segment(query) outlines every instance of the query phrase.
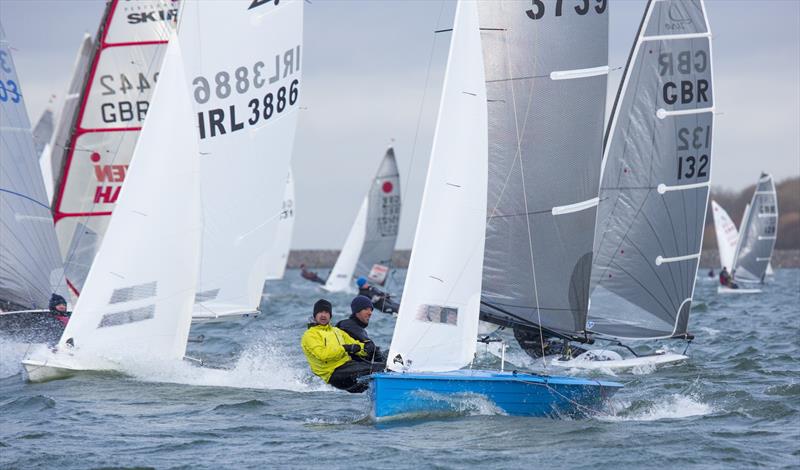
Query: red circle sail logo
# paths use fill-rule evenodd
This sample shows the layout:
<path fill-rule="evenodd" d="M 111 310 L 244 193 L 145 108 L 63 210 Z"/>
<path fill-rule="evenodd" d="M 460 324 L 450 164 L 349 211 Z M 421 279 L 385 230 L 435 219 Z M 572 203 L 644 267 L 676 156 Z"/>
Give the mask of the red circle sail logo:
<path fill-rule="evenodd" d="M 382 189 L 384 193 L 388 193 L 392 192 L 393 188 L 393 184 L 389 181 L 383 182 Z"/>

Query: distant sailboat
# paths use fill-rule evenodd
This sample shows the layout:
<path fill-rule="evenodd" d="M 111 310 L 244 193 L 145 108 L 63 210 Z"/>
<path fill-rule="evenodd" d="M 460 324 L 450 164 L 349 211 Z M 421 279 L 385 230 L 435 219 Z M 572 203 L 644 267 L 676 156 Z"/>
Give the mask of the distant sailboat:
<path fill-rule="evenodd" d="M 604 151 L 594 247 L 591 300 L 587 328 L 596 339 L 623 340 L 689 339 L 688 322 L 702 243 L 710 179 L 714 112 L 710 31 L 702 0 L 650 0 L 626 68 L 611 118 Z M 609 368 L 672 362 L 686 359 L 685 355 L 661 352 L 625 359 L 615 352 L 591 350 L 571 360 L 553 361 L 565 367 Z"/>
<path fill-rule="evenodd" d="M 63 280 L 63 269 L 50 211 L 40 170 L 29 119 L 25 105 L 23 91 L 3 28 L 0 25 L 0 333 L 35 341 L 48 337 L 51 329 L 57 333 L 63 328 L 54 318 L 50 318 L 48 304 L 52 293 L 67 295 Z M 29 327 L 41 323 L 44 332 L 27 331 Z M 12 324 L 20 326 L 19 330 L 12 331 Z"/>
<path fill-rule="evenodd" d="M 540 31 L 556 27 L 558 19 L 553 13 L 538 23 L 529 23 L 542 17 L 525 15 L 529 2 L 460 1 L 457 5 L 434 142 L 401 306 L 390 349 L 388 368 L 396 372 L 371 375 L 373 413 L 378 418 L 407 413 L 425 413 L 448 409 L 451 398 L 480 393 L 508 414 L 543 416 L 558 413 L 577 413 L 602 406 L 603 398 L 612 395 L 620 384 L 567 377 L 542 376 L 525 373 L 463 369 L 474 361 L 482 294 L 487 295 L 487 267 L 512 256 L 499 250 L 499 245 L 490 250 L 492 232 L 487 227 L 487 197 L 498 198 L 492 187 L 493 173 L 516 168 L 512 175 L 521 178 L 519 160 L 528 158 L 527 145 L 531 145 L 513 119 L 514 111 L 531 112 L 535 96 L 527 94 L 534 87 L 597 88 L 597 99 L 603 99 L 606 67 L 601 63 L 591 70 L 561 69 L 546 73 L 538 68 L 555 66 L 535 59 L 528 44 Z M 608 21 L 604 6 L 577 24 L 592 31 Z M 598 149 L 602 135 L 602 106 L 586 120 L 601 118 L 596 132 Z M 511 250 L 531 250 L 527 244 L 510 244 Z M 510 126 L 510 141 L 503 140 L 502 126 Z M 587 31 L 576 26 L 575 30 L 563 31 L 565 40 L 573 33 Z M 523 220 L 530 214 L 519 200 Z M 516 123 L 520 125 L 528 120 L 525 114 Z M 510 272 L 508 282 L 518 284 Z M 490 216 L 498 215 L 489 204 Z M 509 158 L 502 166 L 500 156 Z M 576 43 L 593 44 L 575 39 Z M 557 82 L 567 76 L 567 82 Z"/>
<path fill-rule="evenodd" d="M 712 214 L 713 214 L 721 268 L 724 268 L 729 274 L 733 268 L 735 255 L 739 239 L 739 234 L 738 229 L 725 210 L 718 204 L 712 200 Z M 732 288 L 720 285 L 718 288 L 718 293 L 737 293 L 741 294 L 752 293 L 758 293 L 761 289 L 750 289 L 739 286 Z M 745 208 L 744 214 L 742 220 L 746 220 L 750 205 L 748 204 Z"/>
<path fill-rule="evenodd" d="M 78 93 L 78 100 L 66 102 L 52 148 L 54 187 L 53 212 L 68 285 L 72 294 L 79 295 L 120 193 L 143 121 L 150 105 L 150 98 L 157 80 L 166 43 L 177 18 L 177 3 L 170 0 L 143 0 L 135 2 L 111 0 L 107 5 L 88 64 L 89 74 L 82 73 L 91 43 L 85 38 L 75 66 L 67 100 L 73 100 Z M 152 12 L 155 21 L 129 22 L 129 15 L 137 15 L 143 11 Z M 77 102 L 77 111 L 73 118 L 71 111 Z M 63 125 L 70 129 L 66 136 Z"/>
<path fill-rule="evenodd" d="M 282 194 L 289 166 L 286 150 L 279 145 L 269 159 L 277 168 L 271 176 L 253 164 L 265 159 L 263 150 L 269 147 L 259 140 L 280 131 L 291 133 L 299 94 L 298 59 L 303 0 L 287 0 L 274 4 L 253 5 L 252 1 L 204 2 L 188 0 L 182 4 L 183 18 L 178 34 L 172 34 L 150 112 L 138 141 L 128 177 L 72 318 L 54 353 L 40 351 L 23 361 L 30 380 L 45 380 L 81 370 L 127 370 L 138 365 L 176 361 L 184 356 L 192 316 L 201 292 L 207 243 L 232 244 L 235 249 L 263 244 L 264 234 L 256 227 L 236 238 L 216 230 L 226 223 L 214 213 L 221 178 L 241 183 L 224 187 L 231 195 L 221 202 L 235 218 L 239 213 L 230 204 L 248 200 L 251 190 L 263 194 L 263 187 L 250 183 L 258 181 Z M 256 142 L 238 149 L 219 138 L 243 130 L 245 126 L 223 129 L 226 123 L 241 123 L 236 118 L 217 125 L 209 121 L 219 108 L 231 113 L 248 107 L 248 102 L 264 103 L 264 96 L 272 96 L 272 112 L 250 121 L 246 132 Z M 249 305 L 257 306 L 266 271 L 263 257 L 254 256 L 242 263 L 243 254 L 228 250 L 237 282 L 246 274 L 258 291 Z M 209 78 L 235 69 L 248 62 L 248 89 L 224 86 L 211 88 Z M 263 61 L 282 57 L 279 79 L 269 84 Z M 280 196 L 261 206 L 263 218 L 278 220 Z M 259 43 L 270 47 L 241 49 L 239 45 Z M 196 48 L 201 39 L 216 47 Z M 284 122 L 286 127 L 266 127 L 269 122 Z M 263 220 L 251 217 L 250 224 L 264 224 Z M 215 170 L 220 179 L 209 178 Z M 219 293 L 229 294 L 221 284 Z"/>
<path fill-rule="evenodd" d="M 399 175 L 393 148 L 387 150 L 368 193 L 365 197 L 339 256 L 323 288 L 330 292 L 348 292 L 354 290 L 352 279 L 362 276 L 368 278 L 373 284 L 384 285 L 388 276 L 398 233 L 401 205 Z"/>
<path fill-rule="evenodd" d="M 79 102 L 84 85 L 87 81 L 87 76 L 95 48 L 91 35 L 85 34 L 81 42 L 73 67 L 72 76 L 62 102 L 61 109 L 56 118 L 55 125 L 51 138 L 45 147 L 40 158 L 40 164 L 46 187 L 49 203 L 53 202 L 55 181 L 61 181 L 65 150 L 77 115 Z"/>
<path fill-rule="evenodd" d="M 295 195 L 294 182 L 291 170 L 287 176 L 284 197 L 278 224 L 278 231 L 272 246 L 269 251 L 269 257 L 266 263 L 268 270 L 266 280 L 278 280 L 283 279 L 290 251 L 295 218 Z"/>
<path fill-rule="evenodd" d="M 777 194 L 772 176 L 762 172 L 757 183 L 750 203 L 741 224 L 741 229 L 732 265 L 732 273 L 736 282 L 750 284 L 763 283 L 769 266 L 777 236 L 778 210 Z"/>

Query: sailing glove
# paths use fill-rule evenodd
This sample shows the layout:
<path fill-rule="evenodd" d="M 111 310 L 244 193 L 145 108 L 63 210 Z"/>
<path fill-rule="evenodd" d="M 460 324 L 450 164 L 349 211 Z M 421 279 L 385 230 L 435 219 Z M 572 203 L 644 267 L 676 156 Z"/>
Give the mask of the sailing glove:
<path fill-rule="evenodd" d="M 361 350 L 361 346 L 358 344 L 347 344 L 343 345 L 344 350 L 349 354 L 356 354 Z"/>

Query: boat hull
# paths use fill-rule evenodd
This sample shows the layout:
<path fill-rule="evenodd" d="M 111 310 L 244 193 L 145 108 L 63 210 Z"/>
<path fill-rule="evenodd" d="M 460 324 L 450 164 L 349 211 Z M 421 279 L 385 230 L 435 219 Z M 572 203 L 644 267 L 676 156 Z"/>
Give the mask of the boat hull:
<path fill-rule="evenodd" d="M 557 359 L 550 362 L 551 365 L 563 368 L 571 368 L 593 370 L 604 369 L 628 369 L 638 367 L 644 367 L 661 365 L 675 363 L 687 360 L 688 356 L 672 353 L 655 354 L 644 356 L 625 358 L 620 358 L 616 360 L 603 360 L 591 359 L 596 356 L 592 350 L 587 352 L 568 360 Z"/>
<path fill-rule="evenodd" d="M 717 291 L 718 294 L 753 294 L 762 293 L 761 289 L 751 288 L 743 288 L 733 289 L 726 287 L 722 286 L 718 286 Z"/>
<path fill-rule="evenodd" d="M 81 371 L 77 369 L 64 365 L 57 365 L 48 361 L 30 360 L 23 360 L 22 364 L 25 370 L 26 377 L 29 382 L 36 383 L 67 378 Z"/>
<path fill-rule="evenodd" d="M 472 370 L 463 370 L 443 373 L 381 373 L 370 375 L 369 380 L 373 415 L 377 420 L 393 417 L 456 413 L 463 409 L 464 400 L 479 398 L 488 400 L 489 404 L 505 414 L 519 416 L 553 417 L 566 415 L 579 416 L 601 410 L 607 399 L 623 386 L 613 382 L 588 380 L 579 378 L 545 376 L 521 373 Z"/>
<path fill-rule="evenodd" d="M 234 321 L 257 318 L 261 312 L 257 310 L 252 311 L 238 311 L 218 313 L 194 313 L 192 316 L 192 324 L 203 323 L 214 323 Z"/>

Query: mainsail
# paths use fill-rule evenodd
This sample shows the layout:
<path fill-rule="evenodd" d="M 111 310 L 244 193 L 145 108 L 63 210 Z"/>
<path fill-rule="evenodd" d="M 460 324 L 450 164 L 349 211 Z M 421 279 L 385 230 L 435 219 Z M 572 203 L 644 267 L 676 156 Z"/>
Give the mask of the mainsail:
<path fill-rule="evenodd" d="M 495 323 L 525 328 L 540 326 L 550 331 L 572 337 L 583 334 L 587 310 L 595 218 L 602 146 L 608 61 L 608 6 L 605 0 L 573 4 L 545 2 L 485 0 L 478 2 L 488 98 L 489 146 L 489 168 L 486 243 L 483 272 L 482 319 Z"/>
<path fill-rule="evenodd" d="M 109 3 L 98 34 L 95 51 L 80 100 L 78 114 L 71 126 L 70 136 L 62 150 L 60 142 L 63 137 L 59 132 L 53 151 L 55 164 L 63 159 L 63 170 L 57 167 L 53 210 L 60 247 L 65 263 L 65 272 L 71 291 L 78 295 L 83 287 L 77 280 L 84 277 L 97 249 L 96 245 L 87 251 L 83 239 L 89 231 L 101 241 L 122 186 L 141 126 L 150 105 L 150 98 L 157 79 L 165 45 L 177 19 L 177 2 L 170 0 L 142 0 L 136 2 L 113 0 Z M 89 259 L 78 259 L 68 248 L 80 245 Z"/>
<path fill-rule="evenodd" d="M 772 176 L 762 173 L 756 186 L 749 208 L 741 224 L 741 230 L 733 265 L 733 273 L 735 281 L 744 282 L 763 282 L 773 251 L 776 240 L 777 232 L 778 213 L 777 194 Z"/>
<path fill-rule="evenodd" d="M 279 2 L 257 2 L 247 1 L 195 2 L 182 4 L 181 38 L 194 37 L 193 46 L 183 50 L 190 78 L 201 157 L 200 166 L 203 227 L 201 264 L 194 314 L 194 318 L 216 318 L 254 312 L 260 304 L 264 283 L 269 274 L 270 253 L 277 237 L 298 116 L 301 91 L 301 51 L 303 28 L 303 0 L 283 0 Z"/>
<path fill-rule="evenodd" d="M 291 170 L 288 172 L 286 183 L 284 197 L 278 224 L 278 231 L 268 257 L 267 264 L 268 271 L 266 280 L 278 280 L 283 278 L 290 251 L 295 218 L 295 201 L 294 183 Z"/>
<path fill-rule="evenodd" d="M 429 167 L 399 314 L 390 347 L 388 368 L 394 370 L 452 371 L 467 365 L 474 357 L 478 324 L 481 277 L 484 247 L 487 170 L 487 107 L 476 3 L 462 1 L 457 4 L 450 48 Z"/>
<path fill-rule="evenodd" d="M 389 147 L 386 153 L 363 202 L 346 241 L 325 286 L 327 291 L 345 291 L 350 289 L 353 277 L 367 276 L 374 284 L 384 285 L 390 265 L 398 233 L 401 205 L 399 174 L 393 148 Z"/>
<path fill-rule="evenodd" d="M 45 147 L 52 137 L 54 129 L 53 114 L 52 110 L 48 108 L 42 114 L 33 129 L 32 134 L 33 136 L 36 155 L 40 158 L 43 152 Z"/>
<path fill-rule="evenodd" d="M 711 203 L 720 261 L 720 266 L 729 270 L 733 269 L 733 262 L 738 241 L 739 235 L 737 227 L 724 209 L 719 204 L 712 200 Z"/>
<path fill-rule="evenodd" d="M 31 128 L 10 47 L 0 25 L 0 310 L 13 310 L 47 308 L 51 294 L 58 291 L 65 293 L 60 282 L 63 276 L 61 260 L 50 211 L 34 145 Z"/>
<path fill-rule="evenodd" d="M 635 339 L 683 337 L 687 334 L 687 325 L 700 254 L 709 191 L 714 113 L 710 32 L 702 0 L 664 0 L 649 2 L 624 74 L 610 122 L 604 152 L 593 262 L 591 309 L 586 327 L 593 332 L 612 337 Z"/>

